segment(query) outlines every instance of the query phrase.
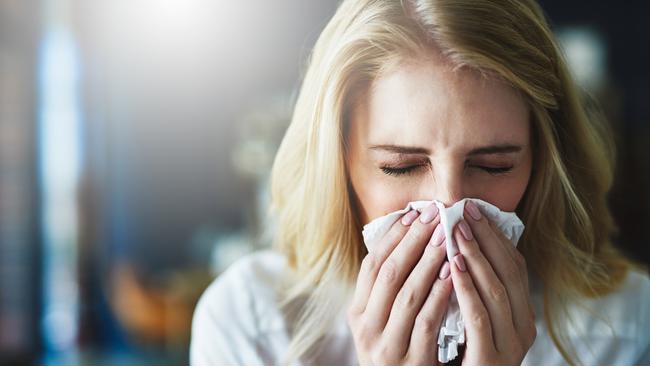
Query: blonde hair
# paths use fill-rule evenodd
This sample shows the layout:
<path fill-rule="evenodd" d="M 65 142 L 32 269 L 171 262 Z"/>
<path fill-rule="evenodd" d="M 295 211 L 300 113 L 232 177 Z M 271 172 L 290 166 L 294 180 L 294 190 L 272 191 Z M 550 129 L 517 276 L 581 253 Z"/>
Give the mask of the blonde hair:
<path fill-rule="evenodd" d="M 290 124 L 275 159 L 271 180 L 272 208 L 278 220 L 274 246 L 286 255 L 292 276 L 283 295 L 283 307 L 299 310 L 285 364 L 307 356 L 315 350 L 342 309 L 344 301 L 351 292 L 365 251 L 346 167 L 346 124 L 351 106 L 359 100 L 377 78 L 399 62 L 435 49 L 440 52 L 458 68 L 465 67 L 502 80 L 518 90 L 530 107 L 534 164 L 530 183 L 517 211 L 527 227 L 519 245 L 530 269 L 544 284 L 544 321 L 557 348 L 569 364 L 579 362 L 572 353 L 560 318 L 571 302 L 577 302 L 582 297 L 597 297 L 616 290 L 632 264 L 614 249 L 610 236 L 615 228 L 606 203 L 606 195 L 612 183 L 614 160 L 614 147 L 601 120 L 587 111 L 540 7 L 532 0 L 344 0 L 315 45 Z"/>

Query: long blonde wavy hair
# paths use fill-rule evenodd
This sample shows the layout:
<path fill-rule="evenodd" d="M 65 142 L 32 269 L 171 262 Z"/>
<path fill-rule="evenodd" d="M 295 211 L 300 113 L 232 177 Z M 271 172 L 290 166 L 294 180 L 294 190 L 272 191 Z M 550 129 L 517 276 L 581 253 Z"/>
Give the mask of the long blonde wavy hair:
<path fill-rule="evenodd" d="M 328 332 L 352 290 L 365 250 L 346 166 L 346 126 L 350 108 L 383 72 L 401 61 L 435 48 L 458 67 L 465 67 L 506 82 L 521 93 L 531 110 L 533 170 L 529 186 L 516 211 L 527 227 L 518 247 L 526 259 L 530 270 L 544 285 L 544 320 L 555 345 L 569 364 L 580 363 L 568 342 L 564 322 L 559 320 L 573 300 L 603 296 L 620 286 L 632 264 L 612 247 L 611 236 L 615 229 L 606 201 L 614 170 L 614 149 L 605 124 L 585 107 L 586 103 L 571 78 L 565 62 L 541 9 L 534 0 L 344 0 L 318 39 L 310 59 L 291 122 L 274 161 L 271 180 L 272 209 L 277 221 L 274 246 L 287 257 L 292 276 L 282 293 L 282 306 L 298 312 L 291 330 L 292 339 L 284 361 L 288 363 L 309 356 Z"/>

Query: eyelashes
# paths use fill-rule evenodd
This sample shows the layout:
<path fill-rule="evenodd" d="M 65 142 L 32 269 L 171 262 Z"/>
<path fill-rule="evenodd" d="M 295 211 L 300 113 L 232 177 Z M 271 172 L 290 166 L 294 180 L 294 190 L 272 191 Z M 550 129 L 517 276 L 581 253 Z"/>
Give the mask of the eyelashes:
<path fill-rule="evenodd" d="M 426 165 L 410 165 L 412 166 L 398 167 L 389 167 L 385 166 L 380 168 L 385 174 L 392 176 L 399 176 L 410 175 L 418 170 L 426 167 Z M 513 166 L 495 167 L 484 166 L 476 165 L 471 165 L 468 167 L 479 169 L 491 175 L 497 176 L 503 174 L 510 172 L 513 168 Z"/>
<path fill-rule="evenodd" d="M 418 169 L 424 167 L 424 165 L 412 165 L 414 166 L 398 167 L 381 167 L 381 169 L 384 173 L 388 175 L 395 176 L 408 175 L 414 172 Z"/>
<path fill-rule="evenodd" d="M 513 167 L 512 166 L 504 167 L 495 167 L 477 166 L 477 168 L 481 169 L 492 175 L 498 175 L 507 173 L 511 171 Z"/>

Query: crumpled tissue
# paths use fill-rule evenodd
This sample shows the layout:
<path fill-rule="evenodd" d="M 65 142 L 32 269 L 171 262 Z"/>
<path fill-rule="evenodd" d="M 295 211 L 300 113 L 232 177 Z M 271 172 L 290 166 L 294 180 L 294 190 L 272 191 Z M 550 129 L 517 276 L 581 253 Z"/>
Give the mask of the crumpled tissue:
<path fill-rule="evenodd" d="M 387 214 L 372 221 L 364 226 L 362 234 L 366 246 L 370 252 L 374 243 L 386 234 L 392 225 L 404 214 L 413 209 L 420 211 L 434 202 L 439 209 L 440 223 L 443 227 L 446 243 L 447 257 L 449 261 L 458 253 L 458 248 L 453 239 L 453 229 L 457 222 L 464 218 L 463 214 L 465 204 L 469 199 L 476 204 L 483 215 L 489 218 L 505 235 L 515 246 L 523 233 L 524 225 L 514 212 L 504 212 L 492 204 L 479 199 L 466 198 L 447 208 L 441 201 L 419 201 L 409 202 L 404 209 Z M 455 293 L 453 290 L 449 300 L 448 308 L 442 322 L 438 338 L 438 360 L 444 364 L 452 360 L 458 356 L 458 345 L 465 343 L 465 337 L 464 324 Z"/>

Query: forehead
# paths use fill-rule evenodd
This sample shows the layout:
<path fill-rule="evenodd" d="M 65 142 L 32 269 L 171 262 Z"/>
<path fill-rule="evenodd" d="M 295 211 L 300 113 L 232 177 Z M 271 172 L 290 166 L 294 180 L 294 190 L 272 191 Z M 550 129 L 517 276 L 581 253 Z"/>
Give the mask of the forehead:
<path fill-rule="evenodd" d="M 352 127 L 371 143 L 428 146 L 434 151 L 439 148 L 461 149 L 465 146 L 481 144 L 511 142 L 527 144 L 529 136 L 529 111 L 521 96 L 511 87 L 496 79 L 485 77 L 475 71 L 465 68 L 456 69 L 434 56 L 430 58 L 412 59 L 394 66 L 375 81 L 355 110 Z"/>

